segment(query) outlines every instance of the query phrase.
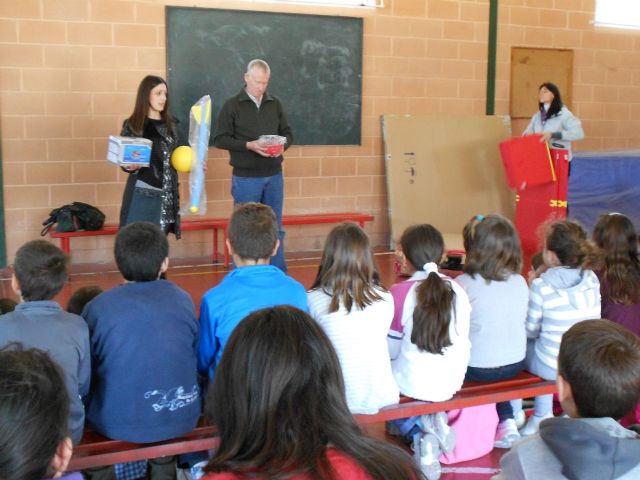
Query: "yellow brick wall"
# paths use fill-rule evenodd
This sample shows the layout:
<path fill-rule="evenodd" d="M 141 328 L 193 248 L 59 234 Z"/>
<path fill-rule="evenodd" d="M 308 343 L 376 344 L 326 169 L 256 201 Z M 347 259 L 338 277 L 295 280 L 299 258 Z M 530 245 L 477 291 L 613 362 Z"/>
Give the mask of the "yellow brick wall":
<path fill-rule="evenodd" d="M 7 251 L 10 260 L 22 242 L 37 237 L 41 222 L 51 208 L 73 200 L 83 200 L 101 207 L 111 222 L 116 222 L 125 176 L 104 160 L 108 135 L 118 133 L 122 120 L 131 113 L 138 81 L 148 73 L 165 75 L 164 1 L 54 0 L 0 0 L 0 128 L 3 165 Z M 285 161 L 286 189 L 285 212 L 294 213 L 358 210 L 375 214 L 376 222 L 368 228 L 375 245 L 388 242 L 388 226 L 380 116 L 384 114 L 484 114 L 489 0 L 386 0 L 383 9 L 295 6 L 233 0 L 179 0 L 171 5 L 264 10 L 364 17 L 364 36 L 362 146 L 292 147 Z M 594 0 L 501 0 L 499 13 L 496 114 L 509 114 L 510 47 L 570 48 L 575 51 L 573 110 L 583 120 L 587 138 L 576 145 L 577 150 L 640 147 L 640 33 L 596 28 L 592 26 Z M 225 152 L 210 149 L 207 188 L 209 215 L 226 216 L 230 210 L 230 173 Z M 112 238 L 75 239 L 74 258 L 76 262 L 111 261 Z M 328 227 L 290 229 L 287 242 L 289 251 L 319 249 Z M 210 251 L 210 237 L 207 233 L 187 232 L 182 242 L 172 242 L 173 256 L 202 256 Z"/>

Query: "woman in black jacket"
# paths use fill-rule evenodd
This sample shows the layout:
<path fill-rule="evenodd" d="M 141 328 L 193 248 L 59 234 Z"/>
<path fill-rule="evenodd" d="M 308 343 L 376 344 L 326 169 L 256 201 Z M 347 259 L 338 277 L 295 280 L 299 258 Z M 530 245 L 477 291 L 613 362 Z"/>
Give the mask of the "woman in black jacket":
<path fill-rule="evenodd" d="M 157 224 L 167 233 L 172 232 L 180 239 L 180 226 L 178 174 L 171 164 L 170 158 L 173 151 L 178 145 L 178 140 L 173 119 L 169 112 L 169 100 L 166 82 L 161 77 L 148 75 L 141 82 L 138 88 L 136 102 L 133 113 L 123 124 L 121 135 L 131 137 L 142 137 L 152 141 L 152 153 L 149 167 L 128 167 L 123 169 L 130 174 L 125 187 L 120 215 L 120 227 L 136 221 L 143 220 Z"/>

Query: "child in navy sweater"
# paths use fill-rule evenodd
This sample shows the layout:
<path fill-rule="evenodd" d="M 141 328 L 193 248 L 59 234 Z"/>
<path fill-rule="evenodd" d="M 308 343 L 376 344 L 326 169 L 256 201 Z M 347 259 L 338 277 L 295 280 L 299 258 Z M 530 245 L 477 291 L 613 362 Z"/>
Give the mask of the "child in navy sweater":
<path fill-rule="evenodd" d="M 84 309 L 83 315 L 89 326 L 93 365 L 93 379 L 91 396 L 87 412 L 87 421 L 93 429 L 110 438 L 139 443 L 157 442 L 185 434 L 194 428 L 200 415 L 200 396 L 196 367 L 196 350 L 198 326 L 193 302 L 188 294 L 169 281 L 159 279 L 160 275 L 168 269 L 168 244 L 166 236 L 157 225 L 147 222 L 134 222 L 119 231 L 115 244 L 116 263 L 126 282 L 95 297 Z M 151 478 L 172 478 L 175 474 L 175 462 L 173 456 L 149 460 Z M 88 478 L 109 478 L 104 471 L 114 467 L 106 467 L 88 473 Z M 163 471 L 172 477 L 162 476 Z"/>

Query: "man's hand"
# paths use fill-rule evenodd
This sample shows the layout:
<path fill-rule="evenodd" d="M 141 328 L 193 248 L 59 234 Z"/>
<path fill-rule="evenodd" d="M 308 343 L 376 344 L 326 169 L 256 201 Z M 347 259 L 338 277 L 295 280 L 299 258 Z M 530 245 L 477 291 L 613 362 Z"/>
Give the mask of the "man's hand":
<path fill-rule="evenodd" d="M 269 157 L 272 155 L 269 155 L 265 149 L 261 146 L 257 140 L 254 141 L 246 142 L 246 146 L 247 150 L 253 151 L 258 154 L 265 157 Z"/>

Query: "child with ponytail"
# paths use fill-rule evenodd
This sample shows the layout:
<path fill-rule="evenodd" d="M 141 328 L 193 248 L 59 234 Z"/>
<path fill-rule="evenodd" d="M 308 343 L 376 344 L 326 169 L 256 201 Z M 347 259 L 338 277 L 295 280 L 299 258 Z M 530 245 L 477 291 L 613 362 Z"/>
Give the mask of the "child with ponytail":
<path fill-rule="evenodd" d="M 599 319 L 601 311 L 600 286 L 598 279 L 594 272 L 583 267 L 592 255 L 592 248 L 587 240 L 586 232 L 577 222 L 567 219 L 550 224 L 546 234 L 543 257 L 547 270 L 531 282 L 526 328 L 528 339 L 526 361 L 527 370 L 547 380 L 555 380 L 557 368 L 557 357 L 562 336 L 573 325 L 586 319 Z M 524 437 L 537 433 L 541 420 L 553 417 L 552 409 L 553 395 L 536 396 L 534 413 L 520 432 Z"/>
<path fill-rule="evenodd" d="M 403 269 L 413 272 L 410 280 L 394 285 L 391 289 L 395 305 L 395 313 L 388 339 L 394 376 L 402 394 L 421 400 L 438 402 L 451 398 L 462 386 L 470 355 L 469 327 L 470 323 L 470 305 L 467 295 L 460 285 L 438 272 L 438 265 L 444 254 L 444 242 L 441 233 L 431 225 L 424 224 L 410 227 L 401 236 L 399 253 Z M 455 446 L 455 437 L 452 430 L 447 426 L 447 414 L 426 415 L 396 424 L 400 433 L 405 435 L 415 431 L 413 436 L 414 450 L 417 460 L 428 479 L 438 479 L 440 474 L 439 451 L 450 452 Z"/>

